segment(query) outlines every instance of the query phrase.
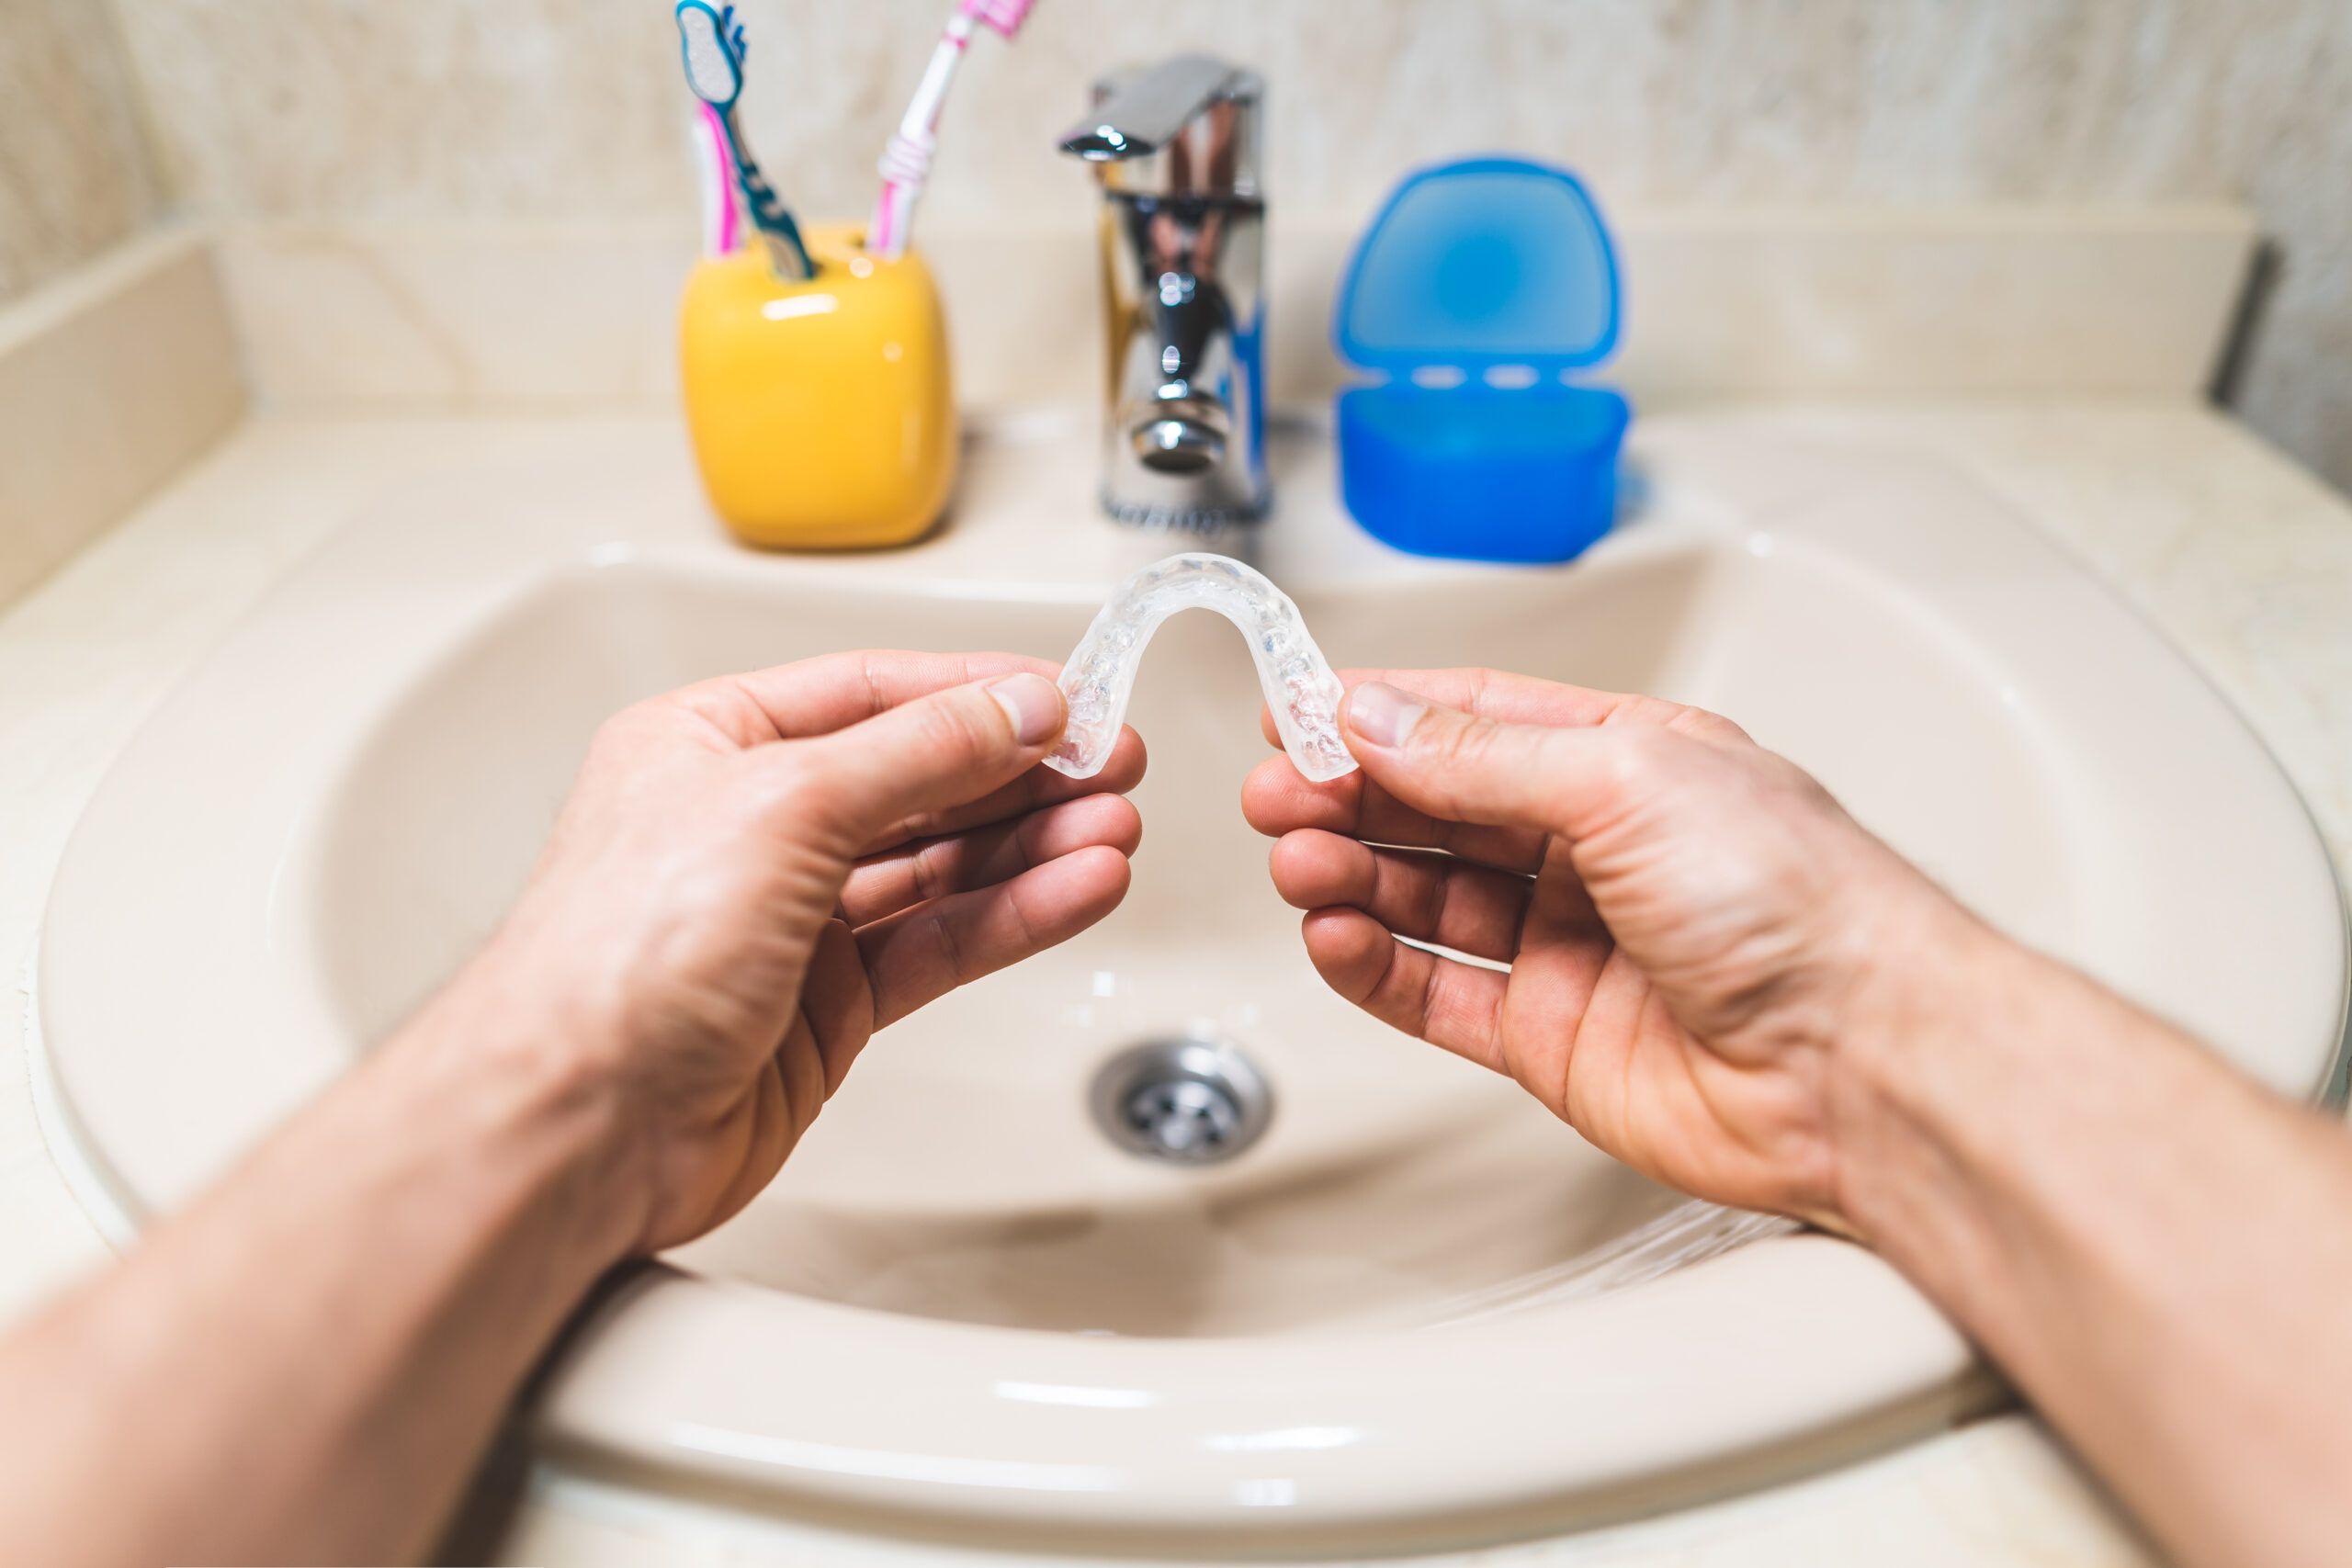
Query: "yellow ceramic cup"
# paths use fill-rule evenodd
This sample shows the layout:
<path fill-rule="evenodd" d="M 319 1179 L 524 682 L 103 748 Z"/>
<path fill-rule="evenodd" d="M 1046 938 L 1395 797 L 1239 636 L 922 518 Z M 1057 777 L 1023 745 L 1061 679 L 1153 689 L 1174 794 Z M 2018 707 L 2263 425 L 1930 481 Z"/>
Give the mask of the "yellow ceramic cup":
<path fill-rule="evenodd" d="M 712 505 L 734 532 L 750 544 L 782 548 L 846 548 L 902 544 L 925 534 L 944 511 L 955 477 L 957 433 L 944 317 L 933 281 L 918 255 L 886 261 L 865 254 L 854 225 L 815 225 L 804 231 L 818 274 L 806 283 L 779 281 L 757 246 L 697 264 L 684 289 L 680 328 L 684 399 L 693 446 Z"/>

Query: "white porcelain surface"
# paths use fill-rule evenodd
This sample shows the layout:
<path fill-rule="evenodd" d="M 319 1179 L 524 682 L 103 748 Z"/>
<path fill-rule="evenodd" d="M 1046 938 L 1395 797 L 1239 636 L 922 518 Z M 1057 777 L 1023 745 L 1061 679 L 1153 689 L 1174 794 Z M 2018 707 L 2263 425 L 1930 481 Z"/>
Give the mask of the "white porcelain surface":
<path fill-rule="evenodd" d="M 2352 865 L 2352 648 L 2341 610 L 2352 598 L 2352 505 L 2228 420 L 2188 405 L 1983 402 L 1747 408 L 1649 421 L 1650 429 L 1932 454 L 1996 492 L 2181 647 L 2275 750 L 2316 813 L 2340 866 Z M 666 438 L 666 421 L 489 418 L 313 419 L 271 415 L 251 422 L 209 459 L 0 616 L 0 796 L 8 801 L 8 852 L 0 858 L 0 959 L 21 970 L 62 842 L 104 771 L 149 711 L 226 628 L 335 525 L 409 475 L 522 461 L 549 463 Z M 1634 1523 L 1496 1549 L 1455 1549 L 1414 1561 L 1480 1568 L 1824 1568 L 1827 1564 L 2152 1568 L 2144 1544 L 2030 1414 L 2010 1410 L 1934 1432 L 1870 1460 Z M 729 1508 L 587 1481 L 543 1460 L 511 1506 L 497 1484 L 485 1501 L 497 1522 L 462 1559 L 519 1564 L 857 1564 L 864 1568 L 1023 1568 L 1053 1559 Z M 89 1216 L 66 1186 L 80 1163 L 51 1122 L 50 1154 L 29 1093 L 24 987 L 17 986 L 0 1017 L 0 1312 L 6 1318 L 107 1255 Z"/>
<path fill-rule="evenodd" d="M 1940 1424 L 1980 1391 L 1960 1341 L 1875 1259 L 1817 1236 L 1776 1240 L 1640 1289 L 1442 1327 L 1459 1303 L 1618 1231 L 1659 1201 L 1495 1083 L 1360 1021 L 1313 981 L 1231 794 L 1260 742 L 1245 652 L 1217 623 L 1171 625 L 1147 667 L 1134 717 L 1156 750 L 1135 897 L 1099 931 L 893 1031 L 774 1187 L 743 1217 L 608 1303 L 560 1364 L 537 1418 L 554 1451 L 617 1474 L 646 1465 L 853 1518 L 868 1510 L 1060 1541 L 1436 1542 L 1533 1531 L 1785 1473 Z M 570 468 L 532 460 L 469 465 L 379 499 L 220 649 L 160 710 L 98 792 L 57 881 L 44 940 L 40 1020 L 62 1103 L 103 1184 L 134 1212 L 169 1206 L 377 1035 L 496 919 L 599 713 L 688 676 L 851 644 L 1001 645 L 1058 656 L 1109 582 L 1169 543 L 1107 528 L 1091 513 L 1082 429 L 1051 420 L 998 429 L 977 446 L 957 527 L 926 547 L 850 561 L 749 557 L 722 543 L 695 501 L 674 439 L 651 430 Z M 1815 434 L 1666 421 L 1643 433 L 1646 513 L 1572 571 L 1517 574 L 1408 561 L 1372 547 L 1329 513 L 1328 459 L 1311 438 L 1280 447 L 1287 503 L 1261 554 L 1337 661 L 1494 662 L 1707 701 L 1820 772 L 1871 822 L 2003 922 L 2174 1013 L 2281 1089 L 2312 1091 L 2336 1043 L 2345 941 L 2324 853 L 2285 780 L 2214 693 L 1996 498 L 1946 466 Z M 1081 1120 L 1086 1073 L 1139 1036 L 1193 1026 L 1237 1038 L 1272 1072 L 1283 1107 L 1264 1145 L 1217 1173 L 1163 1172 L 1115 1156 Z"/>

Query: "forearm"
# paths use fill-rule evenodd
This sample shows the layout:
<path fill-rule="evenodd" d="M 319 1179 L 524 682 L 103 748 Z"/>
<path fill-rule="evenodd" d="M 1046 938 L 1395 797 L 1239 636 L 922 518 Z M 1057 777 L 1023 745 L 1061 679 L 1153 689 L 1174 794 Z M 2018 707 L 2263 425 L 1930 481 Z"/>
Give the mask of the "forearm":
<path fill-rule="evenodd" d="M 121 1268 L 63 1298 L 0 1348 L 0 1425 L 14 1452 L 0 1472 L 0 1557 L 21 1562 L 393 1561 L 427 1548 L 528 1367 L 605 1266 L 626 1247 L 632 1218 L 605 1192 L 597 1156 L 610 1142 L 610 1110 L 553 1073 L 529 1043 L 463 1038 L 450 1003 L 421 1022 L 291 1123 L 191 1209 L 160 1227 Z"/>
<path fill-rule="evenodd" d="M 2190 1563 L 2290 1565 L 2342 1560 L 2335 1501 L 2352 1467 L 2352 1336 L 2341 1317 L 2352 1279 L 2352 1144 L 2335 1125 L 2258 1089 L 2189 1040 L 2065 968 L 2017 949 L 1969 921 L 1950 931 L 1951 987 L 1924 987 L 1909 1011 L 1854 1051 L 1856 1088 L 1842 1111 L 1840 1136 L 1849 1145 L 1845 1201 L 1860 1230 L 1953 1315 L 2168 1547 Z"/>

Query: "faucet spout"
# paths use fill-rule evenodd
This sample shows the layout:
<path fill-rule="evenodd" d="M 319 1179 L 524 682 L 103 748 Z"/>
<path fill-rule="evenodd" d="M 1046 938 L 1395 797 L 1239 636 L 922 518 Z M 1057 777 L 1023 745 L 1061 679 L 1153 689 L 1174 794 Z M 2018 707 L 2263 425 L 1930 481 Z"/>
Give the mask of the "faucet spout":
<path fill-rule="evenodd" d="M 1183 129 L 1224 96 L 1246 75 L 1222 62 L 1202 55 L 1177 56 L 1152 69 L 1120 80 L 1100 99 L 1092 114 L 1062 138 L 1059 150 L 1091 162 L 1114 162 L 1153 155 L 1177 140 Z"/>
<path fill-rule="evenodd" d="M 1256 75 L 1206 56 L 1186 55 L 1097 83 L 1094 110 L 1059 141 L 1060 150 L 1092 165 L 1102 191 L 1106 330 L 1109 336 L 1102 495 L 1106 510 L 1122 521 L 1202 529 L 1256 520 L 1268 505 L 1262 446 L 1262 196 L 1258 184 L 1257 126 L 1261 86 Z"/>

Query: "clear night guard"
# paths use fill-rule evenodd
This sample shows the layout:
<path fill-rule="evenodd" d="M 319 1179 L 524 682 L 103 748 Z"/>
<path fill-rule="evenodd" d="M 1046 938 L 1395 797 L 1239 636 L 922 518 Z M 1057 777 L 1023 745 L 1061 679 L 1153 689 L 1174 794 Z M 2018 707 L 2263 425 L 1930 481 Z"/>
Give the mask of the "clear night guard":
<path fill-rule="evenodd" d="M 1069 720 L 1063 741 L 1046 764 L 1073 778 L 1091 777 L 1103 767 L 1119 733 L 1145 649 L 1159 625 L 1180 610 L 1212 609 L 1232 623 L 1248 637 L 1259 679 L 1284 750 L 1302 775 L 1317 782 L 1340 777 L 1357 767 L 1339 735 L 1338 712 L 1344 688 L 1304 625 L 1295 604 L 1266 577 L 1240 561 L 1208 552 L 1170 556 L 1134 575 L 1111 595 L 1064 666 L 1059 684 L 1068 704 Z"/>

